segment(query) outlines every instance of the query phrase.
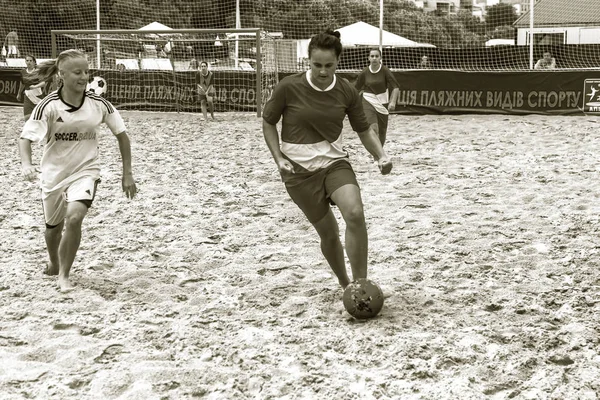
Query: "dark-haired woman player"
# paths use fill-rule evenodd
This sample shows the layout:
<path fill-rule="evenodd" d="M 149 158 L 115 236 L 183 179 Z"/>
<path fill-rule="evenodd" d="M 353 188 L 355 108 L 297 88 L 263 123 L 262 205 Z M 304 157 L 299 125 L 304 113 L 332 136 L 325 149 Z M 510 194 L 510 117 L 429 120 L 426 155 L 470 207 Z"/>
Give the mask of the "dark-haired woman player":
<path fill-rule="evenodd" d="M 289 195 L 304 213 L 319 234 L 322 252 L 338 279 L 340 285 L 344 288 L 351 282 L 346 271 L 344 249 L 340 240 L 338 224 L 329 204 L 337 205 L 346 223 L 345 246 L 351 267 L 353 279 L 367 278 L 368 238 L 360 190 L 354 172 L 342 147 L 341 136 L 344 120 L 347 114 L 353 130 L 357 132 L 363 145 L 376 160 L 382 173 L 387 174 L 392 170 L 392 163 L 382 147 L 377 135 L 371 128 L 364 114 L 359 93 L 348 81 L 336 77 L 335 72 L 342 50 L 339 33 L 330 31 L 313 36 L 308 47 L 310 66 L 308 71 L 284 78 L 277 86 L 265 107 L 263 117 L 263 132 L 268 148 L 273 156 Z M 283 118 L 280 144 L 276 124 Z"/>
<path fill-rule="evenodd" d="M 394 110 L 399 90 L 399 85 L 387 67 L 384 66 L 381 59 L 381 51 L 378 49 L 372 49 L 369 54 L 369 64 L 358 76 L 356 83 L 356 87 L 362 94 L 363 108 L 369 122 L 372 126 L 373 130 L 378 134 L 382 147 L 385 143 L 387 134 L 389 112 Z M 392 89 L 390 98 L 390 89 Z"/>

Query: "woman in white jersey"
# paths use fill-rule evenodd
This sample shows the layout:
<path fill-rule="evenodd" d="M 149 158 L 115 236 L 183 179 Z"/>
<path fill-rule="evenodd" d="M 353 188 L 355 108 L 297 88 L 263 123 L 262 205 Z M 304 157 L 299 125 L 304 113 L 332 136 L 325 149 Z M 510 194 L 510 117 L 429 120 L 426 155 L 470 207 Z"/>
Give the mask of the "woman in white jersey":
<path fill-rule="evenodd" d="M 362 93 L 363 101 L 363 108 L 366 116 L 373 129 L 378 134 L 382 147 L 386 141 L 389 112 L 394 110 L 399 90 L 399 85 L 387 67 L 382 64 L 381 57 L 381 53 L 379 49 L 372 49 L 369 54 L 369 65 L 359 75 L 356 82 L 356 88 Z M 391 96 L 389 90 L 392 89 Z"/>
<path fill-rule="evenodd" d="M 98 132 L 102 123 L 106 123 L 118 141 L 123 167 L 122 187 L 128 198 L 133 198 L 137 190 L 132 173 L 130 141 L 123 121 L 118 111 L 106 99 L 86 91 L 89 75 L 89 66 L 84 54 L 78 50 L 65 50 L 54 60 L 40 64 L 37 71 L 40 81 L 47 81 L 57 72 L 62 82 L 59 88 L 37 104 L 23 129 L 19 144 L 23 176 L 29 180 L 34 180 L 40 171 L 44 217 L 46 225 L 45 236 L 50 261 L 45 272 L 50 275 L 58 275 L 59 289 L 64 292 L 72 290 L 74 286 L 68 277 L 81 240 L 81 226 L 95 195 L 100 176 L 100 167 L 98 159 Z M 31 142 L 43 142 L 45 146 L 39 170 L 32 163 Z"/>

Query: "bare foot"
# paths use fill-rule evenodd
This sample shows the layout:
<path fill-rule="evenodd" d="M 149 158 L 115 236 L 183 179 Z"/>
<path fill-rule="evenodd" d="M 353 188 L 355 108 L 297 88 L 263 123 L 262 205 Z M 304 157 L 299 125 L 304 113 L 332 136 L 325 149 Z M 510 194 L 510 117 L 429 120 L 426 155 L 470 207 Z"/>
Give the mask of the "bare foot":
<path fill-rule="evenodd" d="M 58 281 L 59 287 L 61 292 L 63 293 L 67 293 L 72 291 L 76 288 L 75 287 L 71 282 L 68 277 L 59 276 Z"/>
<path fill-rule="evenodd" d="M 53 276 L 58 275 L 59 271 L 60 270 L 56 267 L 54 267 L 52 263 L 48 263 L 46 266 L 46 267 L 43 272 L 46 275 Z"/>

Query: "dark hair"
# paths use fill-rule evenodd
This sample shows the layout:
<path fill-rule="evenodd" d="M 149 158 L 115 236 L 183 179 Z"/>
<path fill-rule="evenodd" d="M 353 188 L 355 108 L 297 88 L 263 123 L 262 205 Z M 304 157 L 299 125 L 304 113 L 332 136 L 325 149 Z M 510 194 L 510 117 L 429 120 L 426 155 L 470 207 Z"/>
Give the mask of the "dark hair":
<path fill-rule="evenodd" d="M 203 61 L 205 60 L 201 61 L 199 65 L 202 66 L 204 63 L 207 67 L 209 66 L 207 61 Z"/>
<path fill-rule="evenodd" d="M 337 58 L 339 58 L 342 52 L 342 46 L 339 31 L 326 30 L 325 32 L 314 35 L 311 39 L 309 43 L 308 50 L 309 59 L 313 49 L 317 48 L 323 50 L 333 50 L 335 53 Z"/>
<path fill-rule="evenodd" d="M 378 48 L 371 48 L 369 51 L 369 53 L 373 51 L 377 51 L 378 52 L 380 57 L 382 57 L 382 53 L 380 49 Z"/>
<path fill-rule="evenodd" d="M 32 59 L 34 63 L 34 65 L 38 66 L 37 65 L 37 61 L 36 57 L 31 54 L 30 55 L 29 53 L 25 55 L 25 59 L 29 58 L 28 57 Z"/>

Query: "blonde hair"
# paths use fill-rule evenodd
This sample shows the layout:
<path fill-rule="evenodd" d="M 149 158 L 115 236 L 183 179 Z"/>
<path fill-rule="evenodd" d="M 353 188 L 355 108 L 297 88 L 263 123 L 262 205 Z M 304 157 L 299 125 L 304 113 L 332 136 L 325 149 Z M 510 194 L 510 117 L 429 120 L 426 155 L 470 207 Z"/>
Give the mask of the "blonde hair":
<path fill-rule="evenodd" d="M 57 58 L 52 60 L 48 60 L 38 64 L 37 69 L 34 73 L 37 79 L 41 81 L 46 81 L 53 76 L 57 74 L 60 69 L 60 65 L 65 61 L 69 59 L 85 58 L 85 55 L 82 51 L 74 49 L 70 49 L 64 51 L 59 54 Z"/>

